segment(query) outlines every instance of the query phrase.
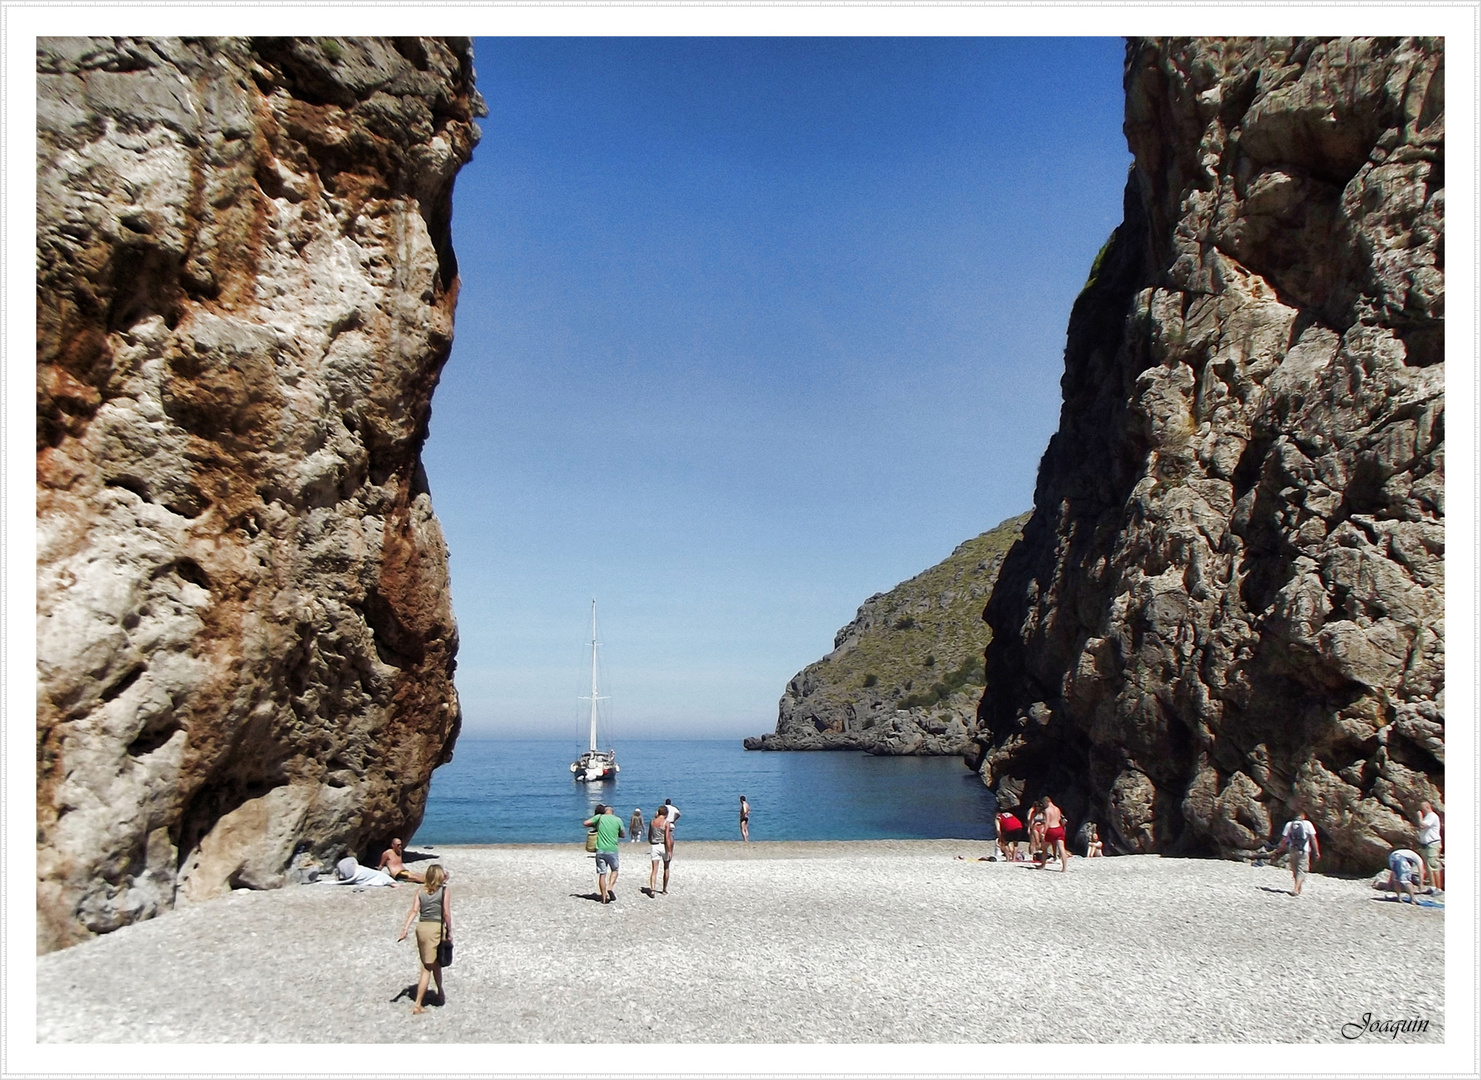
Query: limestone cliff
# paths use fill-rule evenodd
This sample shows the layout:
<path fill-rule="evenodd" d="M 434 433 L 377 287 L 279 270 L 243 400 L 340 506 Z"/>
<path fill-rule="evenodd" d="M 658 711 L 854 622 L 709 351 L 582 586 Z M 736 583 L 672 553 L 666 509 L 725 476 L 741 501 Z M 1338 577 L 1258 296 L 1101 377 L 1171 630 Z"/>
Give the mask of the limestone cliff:
<path fill-rule="evenodd" d="M 982 691 L 983 649 L 989 637 L 979 615 L 1008 549 L 1019 536 L 1028 515 L 1022 515 L 960 545 L 947 559 L 887 592 L 866 599 L 852 622 L 837 633 L 832 653 L 795 675 L 781 698 L 776 732 L 743 740 L 747 750 L 826 750 L 859 749 L 878 754 L 948 755 L 962 753 L 976 727 L 976 707 Z"/>
<path fill-rule="evenodd" d="M 54 949 L 232 887 L 278 885 L 294 860 L 365 848 L 420 821 L 432 768 L 449 759 L 461 718 L 452 680 L 457 635 L 448 598 L 447 554 L 419 462 L 434 386 L 450 348 L 458 272 L 449 234 L 453 180 L 478 137 L 470 42 L 465 39 L 56 39 L 38 42 L 37 724 L 38 948 Z"/>
<path fill-rule="evenodd" d="M 985 615 L 993 631 L 982 710 L 985 780 L 1054 794 L 1122 850 L 1248 855 L 1298 806 L 1319 826 L 1327 869 L 1374 867 L 1393 842 L 1412 842 L 1415 806 L 1443 790 L 1444 442 L 1443 288 L 1444 136 L 1443 52 L 1439 41 L 1388 39 L 1133 40 L 1127 48 L 1125 130 L 1136 161 L 1126 191 L 1126 212 L 1071 313 L 1059 429 L 1042 460 L 1031 522 L 1007 561 Z"/>

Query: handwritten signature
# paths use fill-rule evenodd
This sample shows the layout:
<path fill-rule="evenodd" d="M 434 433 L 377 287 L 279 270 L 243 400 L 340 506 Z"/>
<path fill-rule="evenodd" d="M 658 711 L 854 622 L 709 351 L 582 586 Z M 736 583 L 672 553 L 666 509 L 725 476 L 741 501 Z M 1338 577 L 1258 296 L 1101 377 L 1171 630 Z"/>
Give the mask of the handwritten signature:
<path fill-rule="evenodd" d="M 1428 1031 L 1430 1020 L 1417 1018 L 1394 1020 L 1377 1020 L 1373 1018 L 1373 1013 L 1363 1013 L 1360 1020 L 1344 1024 L 1340 1030 L 1345 1039 L 1354 1040 L 1366 1034 L 1384 1035 L 1396 1040 L 1399 1034 L 1423 1033 Z"/>

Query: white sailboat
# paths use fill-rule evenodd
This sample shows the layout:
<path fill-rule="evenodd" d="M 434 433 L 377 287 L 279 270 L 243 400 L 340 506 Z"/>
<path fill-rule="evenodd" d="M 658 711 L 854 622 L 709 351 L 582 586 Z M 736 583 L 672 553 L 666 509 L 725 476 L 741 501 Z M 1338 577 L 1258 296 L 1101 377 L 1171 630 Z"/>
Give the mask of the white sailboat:
<path fill-rule="evenodd" d="M 590 697 L 580 699 L 591 701 L 590 718 L 589 749 L 570 765 L 575 780 L 579 782 L 589 782 L 615 779 L 620 769 L 615 759 L 615 750 L 609 747 L 606 751 L 598 751 L 597 730 L 597 702 L 604 699 L 598 695 L 597 672 L 596 599 L 592 603 L 592 668 Z"/>

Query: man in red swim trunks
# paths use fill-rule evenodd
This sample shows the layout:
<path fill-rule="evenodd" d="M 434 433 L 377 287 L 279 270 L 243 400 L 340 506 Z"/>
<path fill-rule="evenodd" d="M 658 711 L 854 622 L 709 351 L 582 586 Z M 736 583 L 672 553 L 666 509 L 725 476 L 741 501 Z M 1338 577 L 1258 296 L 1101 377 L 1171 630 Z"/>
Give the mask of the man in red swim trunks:
<path fill-rule="evenodd" d="M 1027 832 L 1018 817 L 1009 812 L 999 812 L 997 816 L 997 845 L 1004 859 L 1010 862 L 1017 861 L 1019 843 L 1027 839 Z"/>
<path fill-rule="evenodd" d="M 1067 852 L 1065 842 L 1066 835 L 1062 810 L 1047 796 L 1043 800 L 1044 804 L 1045 846 L 1039 856 L 1039 868 L 1043 869 L 1049 859 L 1057 856 L 1061 862 L 1061 873 L 1067 868 Z"/>

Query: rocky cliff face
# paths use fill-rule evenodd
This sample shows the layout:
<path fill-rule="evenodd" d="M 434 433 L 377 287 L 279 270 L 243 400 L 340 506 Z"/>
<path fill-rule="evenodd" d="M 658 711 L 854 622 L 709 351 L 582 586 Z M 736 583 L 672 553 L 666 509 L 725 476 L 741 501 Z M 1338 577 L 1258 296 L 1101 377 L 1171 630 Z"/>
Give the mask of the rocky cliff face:
<path fill-rule="evenodd" d="M 1005 565 L 986 614 L 994 635 L 982 708 L 985 780 L 1058 796 L 1122 850 L 1248 855 L 1297 807 L 1306 807 L 1321 833 L 1325 868 L 1372 868 L 1394 842 L 1412 842 L 1417 801 L 1441 796 L 1444 760 L 1443 52 L 1438 40 L 1136 40 L 1127 47 L 1127 135 L 1135 157 L 1125 214 L 1070 319 L 1060 427 L 1042 460 L 1032 520 Z"/>
<path fill-rule="evenodd" d="M 446 552 L 419 463 L 434 387 L 449 350 L 458 277 L 449 231 L 453 177 L 478 138 L 470 43 L 462 39 L 73 39 L 44 39 L 38 45 L 38 947 L 51 950 L 232 887 L 280 884 L 294 859 L 357 850 L 419 823 L 432 768 L 449 759 L 461 716 L 452 682 L 457 635 L 448 599 Z"/>
<path fill-rule="evenodd" d="M 982 692 L 983 650 L 989 636 L 979 616 L 1007 551 L 1020 534 L 1028 515 L 1022 515 L 960 545 L 947 559 L 886 593 L 873 595 L 859 609 L 855 620 L 838 632 L 832 653 L 793 676 L 780 702 L 777 729 L 772 733 L 743 740 L 747 750 L 864 750 L 874 754 L 947 755 L 962 753 L 976 729 L 976 708 Z"/>

